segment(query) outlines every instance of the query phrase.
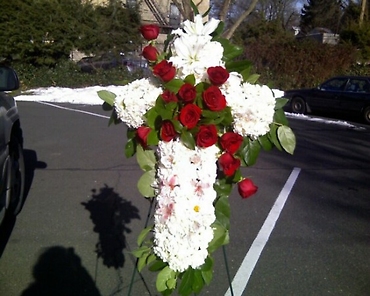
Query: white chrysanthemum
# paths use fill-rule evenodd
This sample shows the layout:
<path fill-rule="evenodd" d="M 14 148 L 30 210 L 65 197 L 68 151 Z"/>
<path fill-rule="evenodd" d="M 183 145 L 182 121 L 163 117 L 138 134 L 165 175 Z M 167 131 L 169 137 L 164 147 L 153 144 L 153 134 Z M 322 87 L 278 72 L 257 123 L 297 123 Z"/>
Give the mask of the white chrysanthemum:
<path fill-rule="evenodd" d="M 116 97 L 114 103 L 114 107 L 118 118 L 129 126 L 133 128 L 137 128 L 143 124 L 144 120 L 143 116 L 149 109 L 155 105 L 155 102 L 158 96 L 162 93 L 162 89 L 154 85 L 153 82 L 148 79 L 144 78 L 145 79 L 136 80 L 124 86 L 117 88 Z"/>
<path fill-rule="evenodd" d="M 164 262 L 168 262 L 170 268 L 181 272 L 190 267 L 197 268 L 203 264 L 208 254 L 207 248 L 214 235 L 211 225 L 215 220 L 215 212 L 213 204 L 217 194 L 213 187 L 216 177 L 218 155 L 220 151 L 215 145 L 207 148 L 191 150 L 187 148 L 178 139 L 170 142 L 160 142 L 157 150 L 158 160 L 156 194 L 157 205 L 154 216 L 155 221 L 154 232 L 154 251 Z"/>

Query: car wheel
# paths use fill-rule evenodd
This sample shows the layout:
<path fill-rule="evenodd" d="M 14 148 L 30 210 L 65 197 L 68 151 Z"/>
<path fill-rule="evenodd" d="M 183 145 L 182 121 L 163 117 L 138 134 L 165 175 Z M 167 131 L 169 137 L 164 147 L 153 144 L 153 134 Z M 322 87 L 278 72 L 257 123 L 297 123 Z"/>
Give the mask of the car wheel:
<path fill-rule="evenodd" d="M 7 186 L 7 198 L 11 214 L 17 215 L 21 210 L 23 205 L 25 182 L 25 164 L 24 160 L 23 149 L 20 136 L 12 136 L 11 141 L 9 145 L 9 156 Z"/>
<path fill-rule="evenodd" d="M 365 108 L 363 113 L 364 119 L 366 123 L 370 124 L 370 106 L 369 106 Z"/>
<path fill-rule="evenodd" d="M 306 112 L 306 104 L 304 100 L 300 97 L 294 97 L 291 102 L 291 108 L 294 113 L 298 113 L 305 114 Z"/>

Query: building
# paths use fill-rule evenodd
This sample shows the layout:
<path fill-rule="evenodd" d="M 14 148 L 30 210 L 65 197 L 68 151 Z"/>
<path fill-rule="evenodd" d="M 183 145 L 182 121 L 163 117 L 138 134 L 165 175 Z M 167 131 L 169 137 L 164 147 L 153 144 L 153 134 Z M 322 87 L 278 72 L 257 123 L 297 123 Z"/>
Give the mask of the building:
<path fill-rule="evenodd" d="M 169 29 L 173 29 L 178 27 L 182 20 L 182 17 L 177 7 L 172 0 L 120 0 L 129 7 L 139 5 L 139 9 L 142 19 L 143 23 L 156 23 L 162 28 L 164 33 L 168 32 Z M 210 5 L 210 0 L 193 0 L 196 5 L 198 6 L 198 10 L 203 13 L 207 11 Z M 110 0 L 93 0 L 93 2 L 99 5 L 103 5 L 107 4 Z"/>

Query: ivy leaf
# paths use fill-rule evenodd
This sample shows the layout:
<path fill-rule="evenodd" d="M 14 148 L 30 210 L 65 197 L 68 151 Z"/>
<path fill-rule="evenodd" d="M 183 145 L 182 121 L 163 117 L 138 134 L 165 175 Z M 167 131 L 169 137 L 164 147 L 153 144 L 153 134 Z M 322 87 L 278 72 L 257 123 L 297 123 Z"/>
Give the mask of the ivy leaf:
<path fill-rule="evenodd" d="M 112 106 L 114 105 L 114 100 L 116 97 L 117 96 L 113 93 L 109 91 L 105 90 L 101 90 L 97 92 L 99 97 L 105 102 L 109 105 Z"/>
<path fill-rule="evenodd" d="M 137 150 L 137 161 L 140 167 L 143 171 L 147 171 L 154 170 L 156 164 L 156 160 L 155 153 L 153 150 L 144 150 L 141 145 L 138 145 Z"/>
<path fill-rule="evenodd" d="M 294 134 L 290 127 L 286 126 L 280 126 L 277 131 L 277 135 L 280 143 L 284 150 L 290 154 L 293 154 L 296 146 L 296 139 Z"/>
<path fill-rule="evenodd" d="M 153 181 L 154 183 L 155 177 L 155 170 L 150 170 L 152 171 L 147 171 L 142 175 L 137 184 L 138 189 L 141 194 L 145 197 L 154 197 L 155 195 L 155 191 L 153 187 L 152 186 Z"/>

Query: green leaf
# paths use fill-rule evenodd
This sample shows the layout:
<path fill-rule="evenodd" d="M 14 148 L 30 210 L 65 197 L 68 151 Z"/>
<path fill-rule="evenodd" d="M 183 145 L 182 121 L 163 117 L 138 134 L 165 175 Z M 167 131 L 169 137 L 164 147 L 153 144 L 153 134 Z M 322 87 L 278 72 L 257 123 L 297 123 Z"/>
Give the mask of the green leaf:
<path fill-rule="evenodd" d="M 168 265 L 166 264 L 168 263 L 166 263 L 159 259 L 157 259 L 154 263 L 149 266 L 149 270 L 153 272 L 155 272 L 161 270 Z"/>
<path fill-rule="evenodd" d="M 218 179 L 213 186 L 216 191 L 218 196 L 227 196 L 227 197 L 231 194 L 232 188 L 233 187 L 231 183 L 228 183 L 226 179 Z"/>
<path fill-rule="evenodd" d="M 289 100 L 290 99 L 282 98 L 278 98 L 276 99 L 275 110 L 283 108 L 285 106 Z"/>
<path fill-rule="evenodd" d="M 257 160 L 260 150 L 261 147 L 258 141 L 254 140 L 255 141 L 249 140 L 245 145 L 243 148 L 242 152 L 243 158 L 244 161 L 247 166 L 251 166 L 255 164 Z"/>
<path fill-rule="evenodd" d="M 176 94 L 177 94 L 179 90 L 184 83 L 184 81 L 180 79 L 173 79 L 169 82 L 164 84 L 164 87 L 168 90 Z"/>
<path fill-rule="evenodd" d="M 225 64 L 226 69 L 230 72 L 236 72 L 240 73 L 245 72 L 245 75 L 249 75 L 250 71 L 252 67 L 252 62 L 245 60 L 241 61 L 230 61 Z M 243 76 L 244 80 L 247 78 Z"/>
<path fill-rule="evenodd" d="M 294 134 L 290 127 L 286 126 L 280 126 L 277 131 L 277 135 L 280 143 L 284 150 L 290 154 L 293 154 L 296 146 L 296 139 Z"/>
<path fill-rule="evenodd" d="M 152 129 L 148 135 L 147 140 L 147 145 L 152 146 L 154 146 L 158 144 L 159 140 L 158 136 L 158 132 L 157 131 L 153 129 L 153 131 Z"/>
<path fill-rule="evenodd" d="M 208 256 L 205 261 L 205 262 L 201 267 L 201 271 L 204 282 L 208 285 L 211 283 L 213 276 L 213 259 L 209 256 Z"/>
<path fill-rule="evenodd" d="M 148 111 L 145 115 L 147 123 L 147 124 L 150 128 L 155 129 L 156 127 L 156 125 L 159 115 L 156 108 L 152 108 L 148 110 Z"/>
<path fill-rule="evenodd" d="M 225 61 L 229 61 L 241 55 L 243 52 L 244 51 L 242 47 L 237 46 L 231 43 L 228 39 L 216 37 L 217 38 L 213 38 L 213 40 L 220 42 L 224 49 L 224 59 Z"/>
<path fill-rule="evenodd" d="M 277 109 L 276 111 L 275 109 L 274 118 L 274 122 L 278 123 L 282 125 L 287 125 L 289 124 L 284 112 L 283 109 Z"/>
<path fill-rule="evenodd" d="M 214 231 L 214 236 L 212 240 L 209 244 L 208 251 L 209 253 L 213 253 L 216 250 L 221 246 L 227 244 L 229 241 L 229 236 L 228 229 L 227 229 L 216 220 L 212 225 L 212 227 Z"/>
<path fill-rule="evenodd" d="M 151 252 L 151 248 L 147 246 L 143 246 L 133 251 L 132 252 L 133 256 L 137 257 L 138 258 L 142 257 L 144 254 L 149 253 Z"/>
<path fill-rule="evenodd" d="M 192 289 L 194 292 L 195 293 L 199 293 L 202 289 L 204 286 L 204 282 L 201 271 L 197 269 L 193 271 L 195 272 L 194 273 L 192 285 Z"/>
<path fill-rule="evenodd" d="M 137 156 L 136 154 L 137 161 L 140 167 L 143 171 L 148 171 L 153 170 L 155 169 L 156 161 L 155 152 L 152 150 L 144 150 L 141 145 L 138 145 L 137 150 Z"/>
<path fill-rule="evenodd" d="M 151 227 L 144 228 L 139 235 L 137 239 L 137 245 L 140 247 L 142 244 L 144 240 L 148 234 L 149 233 L 152 231 L 153 227 L 154 226 L 149 226 Z"/>
<path fill-rule="evenodd" d="M 269 138 L 267 134 L 266 135 L 260 136 L 258 139 L 258 141 L 262 147 L 265 151 L 270 151 L 273 147 L 273 145 Z"/>
<path fill-rule="evenodd" d="M 195 15 L 199 14 L 199 12 L 198 8 L 195 3 L 191 0 L 190 3 L 192 9 L 194 14 Z"/>
<path fill-rule="evenodd" d="M 136 152 L 136 146 L 133 140 L 128 140 L 125 146 L 125 154 L 126 158 L 132 157 Z"/>
<path fill-rule="evenodd" d="M 171 269 L 167 266 L 166 266 L 159 272 L 157 276 L 156 285 L 157 291 L 161 292 L 167 290 L 168 290 L 167 282 L 172 280 L 176 278 L 176 272 Z"/>
<path fill-rule="evenodd" d="M 221 36 L 222 32 L 223 34 L 225 23 L 222 21 L 220 21 L 218 25 L 218 26 L 215 31 L 211 33 L 212 38 L 213 37 L 216 37 Z"/>
<path fill-rule="evenodd" d="M 191 75 L 186 76 L 184 80 L 185 83 L 188 83 L 194 86 L 196 81 L 195 78 L 194 74 L 189 74 Z"/>
<path fill-rule="evenodd" d="M 147 259 L 150 254 L 151 253 L 148 253 L 144 254 L 140 257 L 138 258 L 137 267 L 137 268 L 140 273 L 144 267 L 145 267 Z"/>
<path fill-rule="evenodd" d="M 255 84 L 259 78 L 261 76 L 258 74 L 253 74 L 249 76 L 244 80 L 247 82 L 251 84 Z"/>
<path fill-rule="evenodd" d="M 229 229 L 230 223 L 230 209 L 229 198 L 226 196 L 221 196 L 217 201 L 215 205 L 215 212 L 217 221 L 221 224 L 224 228 Z"/>
<path fill-rule="evenodd" d="M 105 111 L 112 111 L 113 110 L 113 106 L 105 102 L 102 104 L 102 109 Z"/>
<path fill-rule="evenodd" d="M 278 125 L 273 123 L 271 126 L 270 131 L 268 134 L 270 140 L 275 146 L 278 150 L 283 151 L 283 149 L 278 138 L 277 134 L 277 130 L 279 126 Z"/>
<path fill-rule="evenodd" d="M 150 170 L 152 171 L 146 171 L 141 177 L 138 182 L 137 186 L 140 193 L 145 197 L 154 197 L 155 195 L 155 191 L 152 185 L 155 179 L 155 170 Z"/>
<path fill-rule="evenodd" d="M 185 146 L 190 149 L 193 150 L 195 149 L 195 140 L 192 134 L 188 131 L 184 129 L 183 129 L 181 134 L 180 137 L 181 140 L 184 145 Z"/>
<path fill-rule="evenodd" d="M 99 97 L 109 105 L 112 106 L 114 105 L 114 100 L 116 97 L 117 96 L 113 93 L 109 91 L 105 90 L 101 90 L 97 92 Z"/>
<path fill-rule="evenodd" d="M 184 273 L 182 277 L 181 283 L 178 290 L 179 294 L 183 296 L 190 295 L 192 292 L 192 286 L 194 274 L 194 270 L 192 268 L 188 268 Z"/>

